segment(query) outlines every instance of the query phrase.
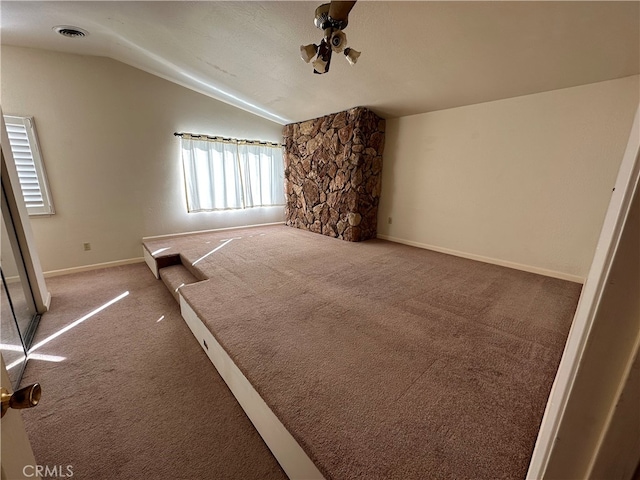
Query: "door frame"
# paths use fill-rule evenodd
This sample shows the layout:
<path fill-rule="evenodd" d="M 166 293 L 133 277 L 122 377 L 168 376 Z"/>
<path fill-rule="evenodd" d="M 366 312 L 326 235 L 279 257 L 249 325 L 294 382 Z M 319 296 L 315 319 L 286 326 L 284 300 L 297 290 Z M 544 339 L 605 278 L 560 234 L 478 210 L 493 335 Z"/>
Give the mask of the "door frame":
<path fill-rule="evenodd" d="M 29 218 L 28 212 L 23 198 L 18 175 L 10 145 L 3 114 L 0 106 L 0 138 L 1 178 L 2 188 L 4 192 L 2 204 L 2 214 L 7 221 L 11 219 L 24 263 L 27 278 L 30 285 L 37 313 L 42 314 L 49 309 L 51 297 L 47 289 Z"/>
<path fill-rule="evenodd" d="M 635 190 L 638 186 L 640 174 L 640 104 L 637 109 L 624 155 L 619 170 L 592 263 L 576 311 L 572 325 L 546 407 L 526 478 L 530 480 L 545 479 L 550 460 L 555 451 L 556 440 L 562 430 L 570 427 L 563 423 L 576 380 L 579 375 L 584 376 L 591 374 L 581 365 L 601 303 L 624 230 Z M 588 477 L 591 473 L 592 463 L 583 466 Z M 633 462 L 639 459 L 628 458 L 623 461 Z M 598 452 L 586 452 L 595 456 Z M 606 435 L 604 430 L 601 435 Z"/>

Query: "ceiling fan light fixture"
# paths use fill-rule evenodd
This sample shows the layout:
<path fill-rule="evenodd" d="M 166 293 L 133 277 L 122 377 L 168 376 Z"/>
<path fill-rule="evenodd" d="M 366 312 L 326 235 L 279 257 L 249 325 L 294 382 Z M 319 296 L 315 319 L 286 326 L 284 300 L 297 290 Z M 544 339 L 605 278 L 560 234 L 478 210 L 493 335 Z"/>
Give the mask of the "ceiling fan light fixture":
<path fill-rule="evenodd" d="M 300 54 L 302 59 L 307 63 L 309 63 L 313 58 L 316 54 L 318 50 L 318 45 L 312 44 L 308 44 L 310 45 L 301 45 L 300 48 Z"/>
<path fill-rule="evenodd" d="M 313 44 L 300 46 L 300 57 L 307 63 L 312 63 L 315 74 L 323 74 L 329 71 L 332 53 L 334 52 L 339 53 L 343 51 L 351 65 L 355 64 L 360 53 L 352 49 L 345 49 L 347 42 L 347 38 L 343 30 L 348 25 L 348 15 L 358 0 L 343 1 L 341 0 L 331 0 L 331 3 L 325 3 L 317 7 L 315 11 L 314 22 L 315 26 L 323 31 L 323 37 L 318 45 Z"/>
<path fill-rule="evenodd" d="M 315 26 L 320 29 L 325 29 L 329 18 L 330 3 L 325 3 L 327 4 L 323 4 L 316 8 L 315 12 L 314 23 Z"/>
<path fill-rule="evenodd" d="M 346 57 L 349 63 L 352 65 L 356 64 L 358 59 L 361 54 L 361 52 L 357 51 L 352 48 L 347 48 L 343 50 Z"/>
<path fill-rule="evenodd" d="M 320 57 L 317 58 L 317 59 L 312 62 L 312 64 L 314 68 L 314 73 L 322 74 L 327 72 L 328 68 L 328 62 L 324 60 Z"/>
<path fill-rule="evenodd" d="M 323 38 L 318 47 L 318 51 L 316 59 L 311 63 L 314 67 L 314 73 L 319 74 L 323 74 L 329 71 L 332 52 L 330 44 Z"/>
<path fill-rule="evenodd" d="M 343 51 L 347 42 L 346 34 L 342 31 L 335 31 L 331 37 L 330 42 L 331 47 L 334 52 L 338 53 Z"/>

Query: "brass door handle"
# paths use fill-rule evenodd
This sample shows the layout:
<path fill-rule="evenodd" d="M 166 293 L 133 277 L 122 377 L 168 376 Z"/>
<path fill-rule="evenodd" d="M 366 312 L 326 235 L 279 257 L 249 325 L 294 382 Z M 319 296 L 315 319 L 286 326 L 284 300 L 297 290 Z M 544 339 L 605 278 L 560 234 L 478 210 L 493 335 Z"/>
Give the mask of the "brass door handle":
<path fill-rule="evenodd" d="M 35 407 L 39 402 L 42 390 L 40 385 L 37 383 L 33 384 L 18 390 L 11 394 L 4 388 L 1 389 L 1 413 L 0 417 L 3 417 L 9 408 L 17 409 L 21 409 Z"/>

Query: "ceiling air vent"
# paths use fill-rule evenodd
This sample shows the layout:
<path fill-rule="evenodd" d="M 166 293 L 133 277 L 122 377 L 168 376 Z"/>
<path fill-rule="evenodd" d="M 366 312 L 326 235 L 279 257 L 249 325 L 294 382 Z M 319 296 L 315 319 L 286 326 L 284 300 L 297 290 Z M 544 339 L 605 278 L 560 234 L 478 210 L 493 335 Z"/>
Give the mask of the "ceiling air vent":
<path fill-rule="evenodd" d="M 57 26 L 53 28 L 56 32 L 63 36 L 71 38 L 79 38 L 84 37 L 89 35 L 89 32 L 83 29 L 77 27 L 64 25 L 62 26 Z"/>

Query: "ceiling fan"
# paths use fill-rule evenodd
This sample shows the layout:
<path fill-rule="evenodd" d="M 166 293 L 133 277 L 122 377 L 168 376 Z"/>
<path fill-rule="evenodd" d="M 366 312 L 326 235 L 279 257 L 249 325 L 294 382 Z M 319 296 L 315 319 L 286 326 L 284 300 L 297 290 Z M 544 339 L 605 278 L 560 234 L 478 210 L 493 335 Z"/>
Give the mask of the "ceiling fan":
<path fill-rule="evenodd" d="M 318 7 L 315 12 L 314 24 L 318 28 L 322 30 L 324 35 L 319 45 L 314 44 L 304 45 L 300 47 L 300 53 L 303 60 L 308 64 L 316 56 L 315 60 L 312 63 L 315 74 L 322 74 L 328 72 L 330 65 L 332 52 L 338 53 L 343 52 L 350 64 L 354 65 L 361 54 L 362 53 L 346 46 L 347 42 L 346 34 L 342 31 L 348 26 L 348 16 L 356 1 L 338 1 L 334 0 L 329 3 L 323 4 Z"/>

